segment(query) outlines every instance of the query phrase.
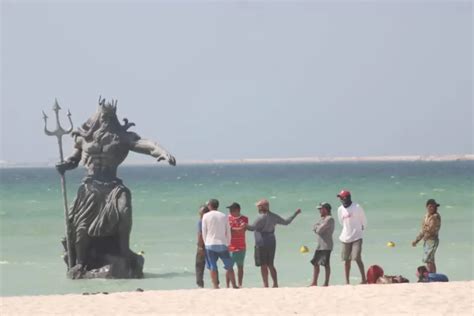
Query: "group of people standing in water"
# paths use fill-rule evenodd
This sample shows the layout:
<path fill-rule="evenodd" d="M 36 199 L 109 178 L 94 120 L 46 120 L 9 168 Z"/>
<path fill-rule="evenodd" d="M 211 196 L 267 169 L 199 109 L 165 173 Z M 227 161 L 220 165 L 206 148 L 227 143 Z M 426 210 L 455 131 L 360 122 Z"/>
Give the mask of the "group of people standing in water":
<path fill-rule="evenodd" d="M 205 266 L 209 269 L 213 288 L 218 288 L 220 284 L 217 265 L 218 258 L 222 260 L 226 274 L 226 287 L 238 288 L 243 286 L 244 266 L 246 251 L 246 242 L 245 235 L 246 231 L 253 231 L 255 236 L 255 248 L 254 257 L 256 266 L 260 268 L 264 288 L 269 286 L 269 274 L 272 281 L 272 287 L 278 287 L 278 275 L 274 263 L 276 248 L 275 225 L 288 225 L 301 213 L 301 209 L 297 209 L 291 216 L 285 219 L 270 210 L 269 200 L 263 199 L 256 203 L 259 215 L 255 221 L 251 224 L 246 216 L 242 215 L 240 205 L 235 202 L 228 206 L 229 215 L 219 211 L 219 200 L 211 199 L 199 209 L 198 238 L 196 260 L 196 282 L 199 287 L 204 287 L 203 277 Z M 381 271 L 371 267 L 366 277 L 362 254 L 363 233 L 367 226 L 367 220 L 364 210 L 359 204 L 352 201 L 351 193 L 347 190 L 342 190 L 337 195 L 341 203 L 337 211 L 337 218 L 342 227 L 339 239 L 342 244 L 341 258 L 344 262 L 345 278 L 346 284 L 351 284 L 349 279 L 352 260 L 356 262 L 361 275 L 361 283 L 392 283 L 390 282 L 378 282 L 377 278 L 399 280 L 387 276 L 374 274 L 373 271 Z M 320 218 L 314 226 L 313 230 L 316 235 L 317 247 L 310 262 L 313 266 L 313 276 L 311 286 L 317 286 L 321 265 L 325 270 L 325 276 L 323 286 L 328 286 L 331 272 L 330 259 L 333 248 L 333 235 L 335 228 L 335 221 L 332 215 L 332 206 L 326 202 L 322 202 L 317 207 L 320 213 Z M 437 211 L 439 205 L 435 200 L 431 199 L 426 202 L 427 213 L 424 219 L 421 231 L 411 245 L 415 246 L 419 241 L 424 240 L 424 254 L 423 261 L 427 266 L 418 268 L 419 281 L 429 281 L 429 274 L 436 275 L 435 255 L 439 242 L 438 235 L 442 219 Z M 234 270 L 234 264 L 237 265 L 237 279 Z"/>
<path fill-rule="evenodd" d="M 215 199 L 210 199 L 207 204 L 202 206 L 199 211 L 201 218 L 198 224 L 198 249 L 196 257 L 196 281 L 199 288 L 204 286 L 203 277 L 204 265 L 209 269 L 212 283 L 214 288 L 219 288 L 219 281 L 217 269 L 217 261 L 220 257 L 226 271 L 226 283 L 227 287 L 231 286 L 235 288 L 242 287 L 244 271 L 244 262 L 246 254 L 246 247 L 245 234 L 246 230 L 255 231 L 255 265 L 260 267 L 264 287 L 269 287 L 269 273 L 273 282 L 273 287 L 278 287 L 277 271 L 274 265 L 274 261 L 276 249 L 275 227 L 277 224 L 286 225 L 290 224 L 297 215 L 301 213 L 300 209 L 296 210 L 294 214 L 286 219 L 270 211 L 269 201 L 264 199 L 256 203 L 259 215 L 253 224 L 249 224 L 248 218 L 242 215 L 240 205 L 235 202 L 228 206 L 229 212 L 228 216 L 218 210 L 219 202 Z M 238 272 L 238 279 L 236 280 L 233 268 L 234 262 L 237 266 Z"/>

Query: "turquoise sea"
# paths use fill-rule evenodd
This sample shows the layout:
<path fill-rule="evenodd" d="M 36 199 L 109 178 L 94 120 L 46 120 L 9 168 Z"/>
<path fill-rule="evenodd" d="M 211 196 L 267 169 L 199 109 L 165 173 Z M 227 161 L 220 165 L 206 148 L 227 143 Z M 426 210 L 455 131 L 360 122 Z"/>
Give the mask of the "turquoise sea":
<path fill-rule="evenodd" d="M 435 198 L 441 205 L 442 224 L 437 259 L 438 271 L 448 275 L 451 280 L 472 280 L 474 272 L 473 250 L 474 238 L 474 191 L 473 187 L 474 161 L 449 162 L 318 163 L 290 164 L 190 165 L 171 167 L 162 165 L 141 167 L 122 167 L 118 174 L 133 193 L 133 226 L 131 238 L 132 250 L 145 252 L 145 278 L 140 280 L 68 280 L 65 276 L 65 265 L 61 257 L 62 249 L 59 242 L 64 232 L 64 218 L 58 176 L 54 168 L 0 169 L 0 296 L 37 295 L 66 293 L 134 291 L 137 287 L 146 290 L 195 288 L 194 267 L 197 212 L 199 205 L 211 197 L 221 200 L 221 211 L 235 200 L 242 205 L 243 213 L 253 220 L 257 214 L 254 202 L 261 198 L 269 198 L 273 211 L 285 217 L 300 207 L 304 212 L 288 227 L 277 227 L 277 247 L 276 263 L 281 287 L 307 286 L 310 282 L 312 267 L 309 262 L 316 244 L 312 227 L 319 216 L 316 206 L 321 200 L 333 204 L 334 211 L 338 208 L 337 192 L 343 188 L 351 190 L 355 201 L 364 207 L 368 220 L 368 228 L 364 237 L 363 258 L 366 268 L 373 264 L 381 265 L 387 274 L 402 274 L 414 283 L 416 267 L 421 264 L 422 246 L 411 248 L 411 242 L 418 232 L 425 212 L 425 200 Z M 244 287 L 261 287 L 260 271 L 253 265 L 253 234 L 247 233 L 248 250 L 245 266 Z M 340 260 L 340 245 L 337 241 L 341 228 L 337 223 L 334 236 L 335 246 L 331 260 L 332 266 L 331 284 L 343 284 L 343 266 Z M 69 203 L 71 203 L 84 172 L 81 168 L 67 174 Z M 359 277 L 357 269 L 353 265 L 352 282 L 359 283 Z M 298 251 L 303 244 L 310 248 L 310 253 L 303 254 Z M 396 245 L 393 249 L 386 246 L 392 240 Z M 206 273 L 205 282 L 209 286 L 209 278 Z"/>

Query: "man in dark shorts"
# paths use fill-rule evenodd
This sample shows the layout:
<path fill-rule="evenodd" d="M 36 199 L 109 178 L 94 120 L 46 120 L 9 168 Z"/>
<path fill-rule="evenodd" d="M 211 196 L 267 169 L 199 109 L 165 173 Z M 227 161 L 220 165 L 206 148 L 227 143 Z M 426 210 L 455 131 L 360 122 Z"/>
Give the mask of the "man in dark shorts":
<path fill-rule="evenodd" d="M 202 205 L 199 210 L 199 214 L 200 218 L 197 225 L 197 248 L 195 264 L 196 278 L 196 283 L 200 288 L 204 288 L 204 283 L 203 278 L 205 266 L 206 259 L 205 252 L 205 247 L 204 242 L 202 236 L 202 219 L 203 215 L 209 211 L 208 207 L 206 205 Z"/>
<path fill-rule="evenodd" d="M 310 286 L 317 286 L 317 282 L 320 270 L 319 266 L 325 266 L 325 279 L 324 286 L 328 286 L 330 275 L 330 257 L 333 246 L 333 241 L 332 237 L 335 226 L 335 222 L 331 215 L 331 205 L 328 203 L 320 203 L 318 208 L 320 212 L 321 218 L 314 226 L 313 230 L 317 237 L 317 247 L 315 251 L 314 256 L 311 262 L 313 265 L 313 280 Z"/>
<path fill-rule="evenodd" d="M 297 209 L 294 214 L 287 219 L 284 219 L 278 215 L 270 211 L 268 200 L 263 199 L 257 202 L 256 206 L 260 215 L 258 217 L 252 225 L 247 225 L 247 229 L 255 232 L 255 264 L 261 268 L 261 273 L 264 287 L 268 287 L 268 272 L 269 270 L 273 281 L 273 287 L 278 287 L 277 271 L 274 265 L 274 260 L 276 248 L 275 227 L 277 224 L 286 225 L 290 224 L 297 215 L 301 213 L 301 209 Z"/>

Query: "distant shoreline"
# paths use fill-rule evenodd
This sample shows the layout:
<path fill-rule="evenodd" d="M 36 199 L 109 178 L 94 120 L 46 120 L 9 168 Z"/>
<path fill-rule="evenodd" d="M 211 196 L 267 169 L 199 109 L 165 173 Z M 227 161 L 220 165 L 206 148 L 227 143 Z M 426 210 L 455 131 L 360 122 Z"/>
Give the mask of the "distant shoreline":
<path fill-rule="evenodd" d="M 359 157 L 305 157 L 283 158 L 254 158 L 230 160 L 220 160 L 198 161 L 184 161 L 180 164 L 268 164 L 291 163 L 327 163 L 336 162 L 334 163 L 343 162 L 401 162 L 405 161 L 409 162 L 422 161 L 474 161 L 474 154 L 468 154 L 466 155 L 458 155 L 420 156 L 381 156 Z"/>
<path fill-rule="evenodd" d="M 299 163 L 330 163 L 353 162 L 434 162 L 463 161 L 474 161 L 474 154 L 459 155 L 453 154 L 451 155 L 417 155 L 395 156 L 344 157 L 304 157 L 282 158 L 254 158 L 232 159 L 200 160 L 188 160 L 178 161 L 178 165 L 203 165 L 226 164 L 277 164 L 288 163 L 292 164 Z M 0 169 L 13 168 L 38 168 L 53 167 L 54 163 L 17 163 L 0 161 Z M 157 164 L 152 162 L 142 163 L 135 163 L 124 163 L 124 166 L 152 166 Z"/>

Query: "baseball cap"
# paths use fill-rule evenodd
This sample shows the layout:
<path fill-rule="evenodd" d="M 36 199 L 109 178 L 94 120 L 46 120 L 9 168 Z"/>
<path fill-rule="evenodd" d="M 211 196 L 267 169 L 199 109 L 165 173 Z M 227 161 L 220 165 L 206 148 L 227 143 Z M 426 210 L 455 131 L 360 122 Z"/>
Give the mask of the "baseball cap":
<path fill-rule="evenodd" d="M 241 205 L 235 202 L 234 201 L 231 205 L 226 207 L 226 208 L 231 209 L 238 209 L 242 208 L 239 206 Z"/>
<path fill-rule="evenodd" d="M 332 208 L 330 204 L 326 202 L 321 202 L 323 203 L 320 203 L 317 209 L 325 208 L 326 210 L 331 211 Z"/>
<path fill-rule="evenodd" d="M 438 207 L 441 205 L 437 203 L 435 199 L 428 199 L 426 203 L 426 206 L 431 205 L 436 205 Z"/>
<path fill-rule="evenodd" d="M 346 190 L 341 190 L 337 196 L 337 197 L 341 198 L 345 198 L 349 196 L 351 196 L 351 195 L 350 191 Z"/>

